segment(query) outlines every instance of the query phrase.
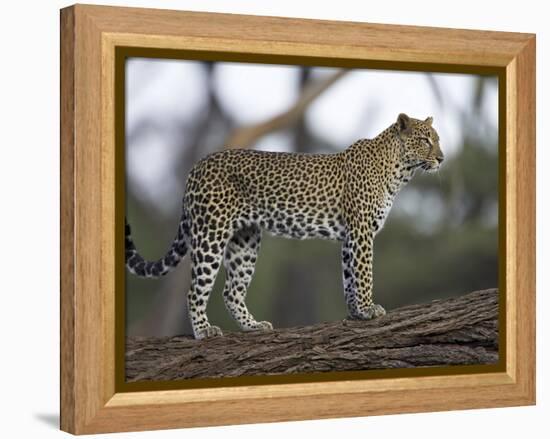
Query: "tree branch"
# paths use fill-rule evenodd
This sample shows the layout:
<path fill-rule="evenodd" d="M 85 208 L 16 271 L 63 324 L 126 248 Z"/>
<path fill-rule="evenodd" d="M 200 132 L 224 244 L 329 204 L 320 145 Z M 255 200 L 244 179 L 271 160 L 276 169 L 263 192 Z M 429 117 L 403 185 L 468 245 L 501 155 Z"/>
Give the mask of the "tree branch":
<path fill-rule="evenodd" d="M 305 112 L 311 103 L 338 80 L 347 73 L 347 70 L 340 70 L 332 75 L 322 80 L 312 82 L 309 86 L 305 88 L 302 94 L 296 103 L 288 110 L 272 118 L 260 123 L 239 128 L 229 136 L 224 145 L 226 149 L 239 148 L 248 148 L 258 139 L 271 132 L 290 126 L 300 118 Z"/>
<path fill-rule="evenodd" d="M 170 380 L 190 378 L 234 377 L 238 376 L 398 368 L 441 365 L 495 364 L 498 360 L 498 289 L 489 289 L 475 292 L 456 298 L 436 301 L 426 304 L 408 306 L 391 311 L 386 316 L 370 321 L 337 321 L 308 326 L 274 330 L 268 333 L 229 333 L 221 337 L 197 341 L 188 336 L 164 337 L 127 337 L 126 374 L 128 382 L 144 380 Z"/>

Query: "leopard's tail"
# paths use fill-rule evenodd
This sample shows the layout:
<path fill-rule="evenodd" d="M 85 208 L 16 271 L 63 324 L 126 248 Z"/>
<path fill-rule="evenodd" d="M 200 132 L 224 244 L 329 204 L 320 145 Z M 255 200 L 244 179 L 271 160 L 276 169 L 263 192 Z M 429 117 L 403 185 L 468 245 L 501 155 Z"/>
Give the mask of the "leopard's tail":
<path fill-rule="evenodd" d="M 156 278 L 163 276 L 175 268 L 187 252 L 187 238 L 189 234 L 187 216 L 186 218 L 185 209 L 179 224 L 177 234 L 170 248 L 163 258 L 156 261 L 146 261 L 139 253 L 136 248 L 131 236 L 131 228 L 127 221 L 125 221 L 125 257 L 127 269 L 132 273 L 141 277 Z"/>

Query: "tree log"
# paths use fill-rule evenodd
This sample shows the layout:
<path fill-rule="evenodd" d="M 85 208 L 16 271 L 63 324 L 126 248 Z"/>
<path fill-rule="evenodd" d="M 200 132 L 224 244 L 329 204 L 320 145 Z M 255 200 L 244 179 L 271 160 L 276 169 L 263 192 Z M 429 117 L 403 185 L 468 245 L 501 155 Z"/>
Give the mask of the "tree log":
<path fill-rule="evenodd" d="M 147 380 L 173 380 L 189 378 L 235 377 L 240 376 L 399 368 L 426 366 L 495 364 L 498 360 L 498 289 L 489 289 L 475 292 L 456 298 L 434 301 L 427 304 L 407 306 L 390 311 L 386 316 L 369 321 L 355 321 L 347 320 L 323 323 L 309 326 L 280 329 L 265 333 L 232 332 L 211 339 L 195 340 L 189 336 L 159 337 L 128 337 L 126 349 L 126 377 L 128 382 Z"/>

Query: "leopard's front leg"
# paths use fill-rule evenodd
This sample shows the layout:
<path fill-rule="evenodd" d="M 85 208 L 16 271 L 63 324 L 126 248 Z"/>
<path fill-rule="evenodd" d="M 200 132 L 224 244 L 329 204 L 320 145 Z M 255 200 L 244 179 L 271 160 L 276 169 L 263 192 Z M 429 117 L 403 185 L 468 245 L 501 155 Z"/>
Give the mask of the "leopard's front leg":
<path fill-rule="evenodd" d="M 373 303 L 373 247 L 374 233 L 366 227 L 357 226 L 357 227 L 348 228 L 347 234 L 342 249 L 343 276 L 345 297 L 350 319 L 369 320 L 386 314 L 383 306 Z"/>

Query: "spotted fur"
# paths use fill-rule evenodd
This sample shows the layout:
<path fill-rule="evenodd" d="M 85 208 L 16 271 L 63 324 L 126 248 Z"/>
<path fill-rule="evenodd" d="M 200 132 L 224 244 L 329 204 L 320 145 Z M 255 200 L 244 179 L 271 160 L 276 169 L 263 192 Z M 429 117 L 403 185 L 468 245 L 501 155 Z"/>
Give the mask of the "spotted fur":
<path fill-rule="evenodd" d="M 413 176 L 417 168 L 430 172 L 438 169 L 443 159 L 437 132 L 433 129 L 431 117 L 423 121 L 400 114 L 397 121 L 375 138 L 359 140 L 342 152 L 333 154 L 307 154 L 264 152 L 249 150 L 229 150 L 215 153 L 199 161 L 190 172 L 183 200 L 183 211 L 176 237 L 166 256 L 155 262 L 147 262 L 138 253 L 131 239 L 130 227 L 126 223 L 126 264 L 129 271 L 140 276 L 154 278 L 167 274 L 189 251 L 191 262 L 191 286 L 187 296 L 188 308 L 194 335 L 198 339 L 222 334 L 220 328 L 210 325 L 206 313 L 206 306 L 218 271 L 223 264 L 227 273 L 223 296 L 226 307 L 243 331 L 272 330 L 270 322 L 257 322 L 245 305 L 246 291 L 253 275 L 263 229 L 277 236 L 299 239 L 320 238 L 342 242 L 342 268 L 345 299 L 350 318 L 367 320 L 385 314 L 385 309 L 373 302 L 373 239 L 383 226 L 397 193 Z"/>

